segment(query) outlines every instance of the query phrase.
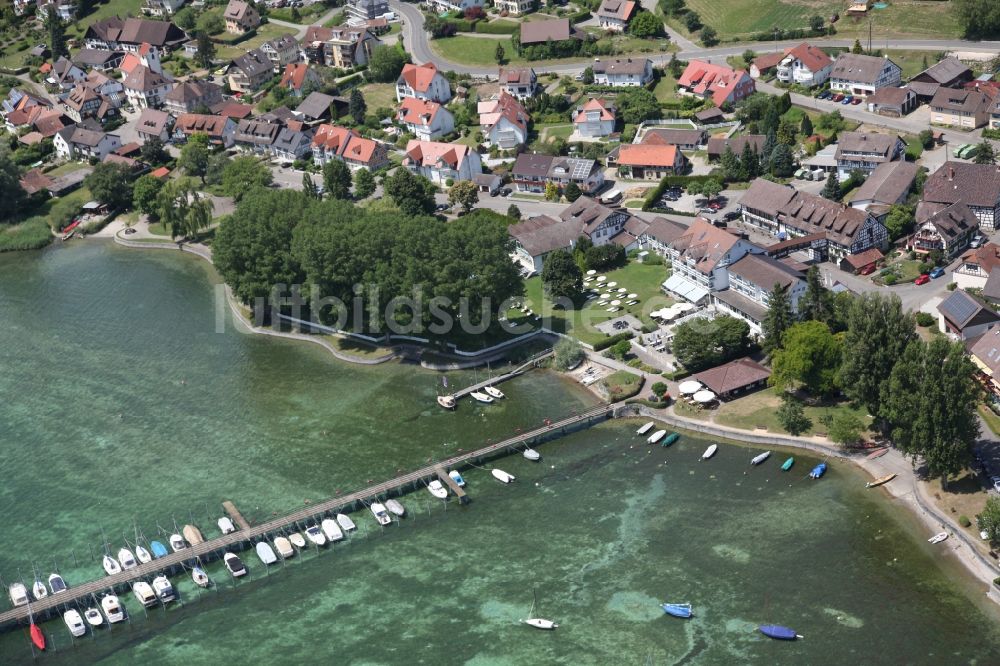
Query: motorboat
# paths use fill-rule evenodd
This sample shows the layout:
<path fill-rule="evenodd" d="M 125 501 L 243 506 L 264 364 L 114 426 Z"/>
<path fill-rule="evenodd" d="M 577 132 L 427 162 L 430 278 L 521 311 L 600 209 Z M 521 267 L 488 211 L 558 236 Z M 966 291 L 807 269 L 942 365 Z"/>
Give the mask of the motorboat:
<path fill-rule="evenodd" d="M 293 557 L 295 553 L 295 551 L 288 538 L 282 536 L 275 538 L 274 543 L 275 550 L 283 559 L 287 559 Z"/>
<path fill-rule="evenodd" d="M 224 564 L 233 577 L 242 577 L 247 573 L 247 569 L 238 556 L 232 553 L 228 552 L 224 554 Z"/>
<path fill-rule="evenodd" d="M 948 538 L 948 534 L 945 532 L 941 532 L 928 539 L 928 543 L 935 544 L 940 543 Z"/>
<path fill-rule="evenodd" d="M 149 551 L 141 545 L 137 545 L 135 551 L 136 557 L 140 563 L 144 564 L 152 561 L 152 557 Z"/>
<path fill-rule="evenodd" d="M 184 539 L 180 534 L 172 534 L 169 538 L 170 547 L 174 552 L 178 552 L 187 548 L 187 544 Z"/>
<path fill-rule="evenodd" d="M 116 594 L 106 594 L 101 599 L 101 606 L 107 620 L 111 624 L 122 622 L 125 618 L 124 610 Z"/>
<path fill-rule="evenodd" d="M 815 466 L 809 474 L 809 478 L 813 479 L 817 479 L 821 478 L 824 474 L 827 468 L 827 463 L 820 463 Z"/>
<path fill-rule="evenodd" d="M 332 543 L 343 539 L 343 533 L 335 519 L 326 518 L 321 523 L 321 529 L 327 540 Z"/>
<path fill-rule="evenodd" d="M 103 624 L 104 619 L 100 611 L 96 608 L 89 608 L 84 613 L 84 617 L 88 624 L 94 627 L 97 627 Z"/>
<path fill-rule="evenodd" d="M 157 597 L 149 583 L 142 581 L 138 581 L 133 584 L 132 589 L 134 595 L 141 605 L 148 607 L 155 605 L 157 601 Z"/>
<path fill-rule="evenodd" d="M 491 470 L 492 476 L 499 481 L 503 483 L 509 483 L 513 482 L 516 478 L 515 476 L 504 471 L 496 468 Z"/>
<path fill-rule="evenodd" d="M 288 538 L 291 544 L 297 548 L 302 549 L 306 547 L 306 541 L 302 534 L 296 532 L 291 534 L 290 534 Z"/>
<path fill-rule="evenodd" d="M 205 571 L 199 567 L 194 567 L 192 570 L 192 579 L 194 583 L 200 587 L 205 588 L 209 587 L 210 583 L 210 579 Z"/>
<path fill-rule="evenodd" d="M 455 410 L 457 402 L 454 396 L 448 395 L 442 396 L 437 396 L 437 403 L 443 408 L 451 410 Z"/>
<path fill-rule="evenodd" d="M 405 508 L 397 499 L 389 499 L 384 503 L 387 510 L 394 515 L 398 517 L 404 517 L 406 512 Z"/>
<path fill-rule="evenodd" d="M 12 604 L 16 607 L 28 604 L 30 601 L 26 587 L 23 583 L 17 582 L 9 585 L 9 594 Z"/>
<path fill-rule="evenodd" d="M 718 449 L 718 444 L 711 444 L 702 455 L 702 460 L 706 460 L 714 456 Z"/>
<path fill-rule="evenodd" d="M 306 536 L 311 542 L 318 546 L 322 546 L 326 544 L 326 539 L 319 526 L 313 525 L 305 529 Z"/>
<path fill-rule="evenodd" d="M 255 545 L 255 550 L 259 559 L 266 565 L 270 565 L 276 563 L 278 559 L 274 551 L 268 543 L 262 540 Z"/>
<path fill-rule="evenodd" d="M 679 604 L 669 603 L 662 603 L 661 607 L 665 613 L 674 617 L 683 618 L 691 618 L 693 615 L 692 607 L 690 603 L 683 603 Z"/>
<path fill-rule="evenodd" d="M 447 490 L 439 480 L 435 479 L 428 484 L 427 489 L 434 497 L 441 499 L 447 498 L 448 494 Z"/>
<path fill-rule="evenodd" d="M 752 458 L 750 465 L 758 465 L 762 463 L 769 458 L 771 454 L 770 450 L 760 454 Z"/>
<path fill-rule="evenodd" d="M 645 424 L 635 431 L 637 435 L 644 435 L 655 427 L 655 421 L 650 421 Z"/>
<path fill-rule="evenodd" d="M 493 386 L 487 386 L 483 389 L 490 397 L 497 399 L 501 399 L 505 398 L 505 394 L 499 389 Z"/>
<path fill-rule="evenodd" d="M 759 625 L 759 631 L 766 636 L 774 639 L 783 640 L 794 640 L 802 638 L 802 636 L 797 634 L 793 629 L 778 625 Z"/>
<path fill-rule="evenodd" d="M 70 609 L 64 613 L 63 618 L 73 637 L 82 637 L 86 632 L 86 627 L 80 614 L 76 609 Z"/>
<path fill-rule="evenodd" d="M 542 458 L 538 451 L 531 448 L 526 448 L 523 453 L 523 457 L 528 460 L 533 461 L 538 461 Z"/>
<path fill-rule="evenodd" d="M 194 525 L 188 524 L 183 527 L 182 532 L 184 539 L 191 545 L 195 545 L 204 542 L 204 537 L 198 528 Z"/>
<path fill-rule="evenodd" d="M 167 549 L 160 541 L 152 541 L 150 545 L 152 552 L 154 558 L 160 558 L 165 556 L 169 553 Z"/>
<path fill-rule="evenodd" d="M 487 394 L 482 392 L 475 391 L 470 393 L 471 397 L 472 397 L 477 401 L 481 403 L 488 404 L 492 403 L 495 400 Z"/>
<path fill-rule="evenodd" d="M 666 430 L 658 430 L 651 435 L 647 439 L 647 443 L 652 445 L 657 443 L 666 436 L 667 432 Z"/>
<path fill-rule="evenodd" d="M 897 475 L 894 473 L 892 473 L 878 478 L 870 482 L 866 483 L 866 488 L 871 488 L 883 485 L 894 479 Z"/>
<path fill-rule="evenodd" d="M 172 601 L 176 599 L 176 594 L 169 580 L 166 576 L 161 575 L 154 578 L 152 582 L 152 588 L 161 601 L 165 603 Z"/>
<path fill-rule="evenodd" d="M 558 624 L 551 620 L 540 618 L 533 618 L 525 620 L 524 623 L 532 627 L 543 630 L 553 630 L 559 626 Z"/>
<path fill-rule="evenodd" d="M 118 561 L 121 563 L 122 569 L 127 570 L 134 568 L 139 565 L 134 554 L 127 548 L 121 548 L 118 553 Z"/>
<path fill-rule="evenodd" d="M 794 464 L 794 457 L 789 457 L 781 466 L 782 471 L 787 471 L 791 469 Z"/>
<path fill-rule="evenodd" d="M 340 513 L 336 515 L 336 519 L 342 530 L 348 532 L 356 529 L 356 525 L 352 519 L 345 514 Z"/>
<path fill-rule="evenodd" d="M 40 600 L 48 596 L 48 590 L 45 585 L 42 581 L 36 579 L 33 584 L 32 589 L 32 594 L 36 600 Z"/>
<path fill-rule="evenodd" d="M 67 591 L 68 587 L 63 578 L 57 573 L 53 573 L 48 578 L 49 587 L 53 595 L 63 593 Z"/>
<path fill-rule="evenodd" d="M 122 568 L 118 561 L 106 554 L 102 559 L 102 565 L 107 575 L 115 575 L 122 572 Z"/>
<path fill-rule="evenodd" d="M 224 517 L 218 518 L 217 524 L 220 531 L 223 535 L 229 534 L 236 531 L 236 529 L 232 521 L 229 517 Z"/>
<path fill-rule="evenodd" d="M 30 636 L 33 644 L 40 650 L 45 650 L 46 644 L 45 637 L 40 627 L 31 620 L 30 627 Z"/>
<path fill-rule="evenodd" d="M 456 470 L 451 470 L 448 474 L 451 479 L 455 482 L 458 487 L 463 487 L 467 484 L 464 479 L 460 473 Z"/>
<path fill-rule="evenodd" d="M 377 502 L 370 505 L 370 510 L 380 525 L 383 526 L 389 525 L 392 521 L 391 517 L 388 514 L 384 505 Z"/>
<path fill-rule="evenodd" d="M 680 437 L 679 433 L 672 432 L 662 441 L 662 446 L 665 447 L 669 446 L 677 441 Z"/>

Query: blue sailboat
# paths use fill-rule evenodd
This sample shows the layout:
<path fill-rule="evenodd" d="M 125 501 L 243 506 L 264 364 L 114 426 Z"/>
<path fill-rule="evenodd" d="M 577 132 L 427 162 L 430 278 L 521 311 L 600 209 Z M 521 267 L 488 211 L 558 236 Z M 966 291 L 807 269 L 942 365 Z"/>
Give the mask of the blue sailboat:
<path fill-rule="evenodd" d="M 683 618 L 687 619 L 693 616 L 692 608 L 690 603 L 677 604 L 663 603 L 661 606 L 665 613 L 674 617 Z"/>
<path fill-rule="evenodd" d="M 166 556 L 168 552 L 167 548 L 161 543 L 157 541 L 152 541 L 150 545 L 152 552 L 154 558 L 160 558 Z"/>
<path fill-rule="evenodd" d="M 827 468 L 826 463 L 820 463 L 815 466 L 808 476 L 812 479 L 818 479 L 822 477 L 825 472 Z"/>
<path fill-rule="evenodd" d="M 762 634 L 771 638 L 781 640 L 795 640 L 803 637 L 797 634 L 794 629 L 778 625 L 762 625 L 758 628 Z"/>

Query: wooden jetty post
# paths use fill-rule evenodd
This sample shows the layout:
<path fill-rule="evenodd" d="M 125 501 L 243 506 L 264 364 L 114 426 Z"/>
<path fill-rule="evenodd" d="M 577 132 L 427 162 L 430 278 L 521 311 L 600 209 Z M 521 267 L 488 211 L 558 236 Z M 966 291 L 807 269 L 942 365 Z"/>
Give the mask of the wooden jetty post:
<path fill-rule="evenodd" d="M 235 506 L 233 502 L 227 500 L 222 503 L 222 506 L 229 516 L 240 530 L 249 530 L 251 526 L 247 520 L 246 520 Z"/>
<path fill-rule="evenodd" d="M 470 500 L 464 489 L 457 484 L 454 479 L 449 476 L 441 465 L 437 465 L 434 469 L 438 477 L 458 498 L 461 504 L 467 504 Z"/>

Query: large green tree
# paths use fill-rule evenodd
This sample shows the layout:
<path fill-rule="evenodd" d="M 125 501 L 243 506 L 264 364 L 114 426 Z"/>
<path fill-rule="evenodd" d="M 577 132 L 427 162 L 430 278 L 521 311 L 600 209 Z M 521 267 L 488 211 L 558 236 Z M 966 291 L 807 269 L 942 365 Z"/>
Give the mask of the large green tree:
<path fill-rule="evenodd" d="M 628 26 L 628 33 L 638 38 L 648 38 L 660 36 L 664 33 L 664 27 L 662 19 L 648 11 L 640 10 L 633 17 Z"/>
<path fill-rule="evenodd" d="M 651 91 L 644 88 L 635 88 L 619 94 L 616 101 L 621 117 L 625 123 L 636 124 L 652 119 L 659 118 L 661 114 L 659 102 Z"/>
<path fill-rule="evenodd" d="M 1000 4 L 992 0 L 952 0 L 952 7 L 963 30 L 965 37 L 975 39 L 1000 36 Z"/>
<path fill-rule="evenodd" d="M 416 215 L 434 212 L 435 205 L 434 194 L 435 187 L 430 181 L 423 177 L 414 174 L 404 167 L 399 167 L 393 174 L 385 178 L 383 182 L 385 193 L 390 197 L 397 208 L 410 215 Z"/>
<path fill-rule="evenodd" d="M 786 394 L 782 396 L 782 403 L 776 413 L 777 418 L 782 427 L 793 436 L 797 436 L 805 432 L 812 426 L 812 421 L 806 416 L 802 402 L 791 395 Z"/>
<path fill-rule="evenodd" d="M 150 137 L 145 140 L 140 150 L 140 154 L 142 161 L 151 166 L 156 166 L 164 164 L 169 161 L 170 157 L 165 148 L 163 141 L 157 137 Z"/>
<path fill-rule="evenodd" d="M 582 290 L 582 272 L 569 251 L 559 249 L 548 254 L 545 258 L 541 278 L 547 292 L 552 298 L 564 298 L 572 300 L 576 299 Z"/>
<path fill-rule="evenodd" d="M 0 195 L 4 204 L 0 207 L 0 220 L 9 221 L 17 219 L 22 212 L 20 208 L 26 196 L 24 191 L 20 184 L 20 176 L 18 168 L 11 158 L 9 149 L 5 143 L 0 142 Z"/>
<path fill-rule="evenodd" d="M 56 11 L 48 11 L 44 23 L 48 38 L 48 47 L 52 54 L 52 58 L 56 59 L 61 56 L 69 56 L 65 35 L 65 23 Z"/>
<path fill-rule="evenodd" d="M 147 174 L 137 179 L 133 187 L 133 199 L 132 204 L 135 209 L 155 220 L 159 219 L 159 209 L 158 196 L 164 185 L 164 180 L 151 175 Z"/>
<path fill-rule="evenodd" d="M 351 192 L 352 176 L 349 168 L 343 161 L 336 159 L 329 159 L 323 167 L 323 176 L 324 186 L 327 194 L 331 199 L 346 200 L 351 199 Z"/>
<path fill-rule="evenodd" d="M 357 125 L 359 125 L 365 122 L 365 116 L 367 112 L 367 105 L 363 95 L 358 88 L 354 88 L 351 93 L 349 99 L 349 114 Z"/>
<path fill-rule="evenodd" d="M 408 54 L 396 46 L 381 45 L 375 48 L 370 56 L 368 66 L 368 78 L 375 82 L 395 82 L 399 76 L 404 66 L 409 60 Z"/>
<path fill-rule="evenodd" d="M 208 136 L 201 133 L 196 133 L 188 138 L 180 153 L 178 164 L 188 176 L 199 177 L 204 184 L 210 155 Z"/>
<path fill-rule="evenodd" d="M 829 395 L 835 390 L 837 373 L 841 363 L 842 345 L 838 337 L 833 334 L 825 323 L 817 321 L 806 321 L 794 325 L 787 330 L 782 339 L 782 348 L 776 351 L 772 358 L 772 373 L 769 382 L 782 391 L 803 389 L 815 395 Z"/>
<path fill-rule="evenodd" d="M 804 320 L 815 320 L 829 324 L 833 317 L 831 292 L 825 288 L 819 268 L 813 264 L 808 270 L 806 276 L 806 290 L 799 302 L 799 317 Z"/>
<path fill-rule="evenodd" d="M 977 520 L 979 529 L 986 532 L 990 543 L 994 545 L 1000 542 L 1000 497 L 994 496 L 989 496 L 986 503 L 983 512 L 977 516 Z"/>
<path fill-rule="evenodd" d="M 197 35 L 197 50 L 194 57 L 194 61 L 200 66 L 207 69 L 212 67 L 216 52 L 216 47 L 207 33 L 200 31 Z"/>
<path fill-rule="evenodd" d="M 885 225 L 889 234 L 890 240 L 897 240 L 910 232 L 914 225 L 915 219 L 915 212 L 912 206 L 901 204 L 896 204 L 891 206 L 888 214 L 885 220 Z"/>
<path fill-rule="evenodd" d="M 794 319 L 791 304 L 786 287 L 776 283 L 769 294 L 768 299 L 768 313 L 761 324 L 763 339 L 762 347 L 767 354 L 771 354 L 782 345 L 782 338 L 785 332 L 793 325 Z"/>
<path fill-rule="evenodd" d="M 168 181 L 160 191 L 157 197 L 159 208 L 159 218 L 170 230 L 171 238 L 193 237 L 211 225 L 213 208 L 211 200 L 199 193 L 194 180 L 189 177 Z"/>
<path fill-rule="evenodd" d="M 358 199 L 364 199 L 372 195 L 376 189 L 376 184 L 375 179 L 371 172 L 366 168 L 360 168 L 354 174 L 354 188 L 355 194 Z"/>
<path fill-rule="evenodd" d="M 744 320 L 726 315 L 711 320 L 697 319 L 682 323 L 675 328 L 673 346 L 675 357 L 687 369 L 693 372 L 697 372 L 745 355 L 749 352 L 751 344 L 749 326 Z"/>
<path fill-rule="evenodd" d="M 132 185 L 130 179 L 130 169 L 125 165 L 109 162 L 104 162 L 95 166 L 93 171 L 85 178 L 84 183 L 96 200 L 106 204 L 112 209 L 122 210 L 132 205 Z"/>
<path fill-rule="evenodd" d="M 266 164 L 251 156 L 240 156 L 232 160 L 225 168 L 222 178 L 222 186 L 225 193 L 234 198 L 237 202 L 250 191 L 255 188 L 269 187 L 273 180 L 273 174 Z"/>
<path fill-rule="evenodd" d="M 474 182 L 467 180 L 463 180 L 454 184 L 448 192 L 448 201 L 450 206 L 460 205 L 465 212 L 471 211 L 479 201 L 479 193 L 478 188 Z"/>

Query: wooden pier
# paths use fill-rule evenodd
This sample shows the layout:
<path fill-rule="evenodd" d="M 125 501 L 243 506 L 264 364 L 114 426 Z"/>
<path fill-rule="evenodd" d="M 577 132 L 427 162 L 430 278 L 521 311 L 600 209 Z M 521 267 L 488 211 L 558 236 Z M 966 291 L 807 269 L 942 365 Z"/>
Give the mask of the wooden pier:
<path fill-rule="evenodd" d="M 451 491 L 459 500 L 461 504 L 465 504 L 469 502 L 469 499 L 465 490 L 452 479 L 442 466 L 439 465 L 434 469 L 438 477 Z"/>
<path fill-rule="evenodd" d="M 529 369 L 537 366 L 540 362 L 553 354 L 554 350 L 550 349 L 533 356 L 527 361 L 510 372 L 494 377 L 472 385 L 450 394 L 457 400 L 483 388 L 492 385 L 497 384 L 517 376 Z"/>
<path fill-rule="evenodd" d="M 346 495 L 329 499 L 255 526 L 250 526 L 229 501 L 226 509 L 234 518 L 238 516 L 245 528 L 229 534 L 217 537 L 117 574 L 73 586 L 63 593 L 49 596 L 30 604 L 31 616 L 42 619 L 67 607 L 88 607 L 94 605 L 93 599 L 112 590 L 130 591 L 130 583 L 139 580 L 149 580 L 156 575 L 179 572 L 194 563 L 220 559 L 227 550 L 243 550 L 263 539 L 272 539 L 273 535 L 301 530 L 300 523 L 315 522 L 317 517 L 351 510 L 389 496 L 398 496 L 421 487 L 427 480 L 439 475 L 439 470 L 460 469 L 505 455 L 526 445 L 536 444 L 615 417 L 614 405 L 602 405 L 502 441 L 434 463 L 403 475 Z M 0 631 L 28 623 L 29 606 L 21 606 L 0 613 Z M 99 571 L 100 563 L 95 560 L 94 568 Z M 446 482 L 453 481 L 445 474 Z"/>
<path fill-rule="evenodd" d="M 235 506 L 233 502 L 228 500 L 221 503 L 224 509 L 234 523 L 238 530 L 249 530 L 251 526 L 249 523 Z"/>

